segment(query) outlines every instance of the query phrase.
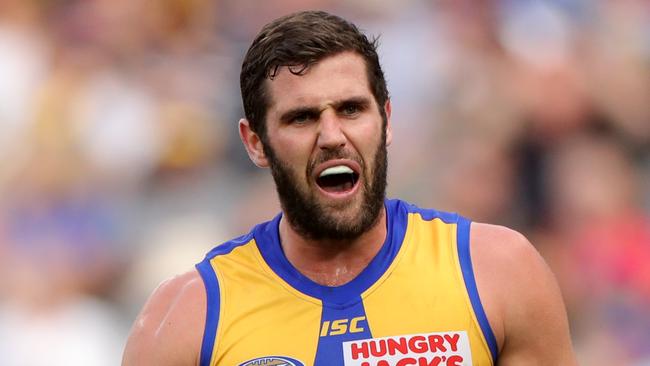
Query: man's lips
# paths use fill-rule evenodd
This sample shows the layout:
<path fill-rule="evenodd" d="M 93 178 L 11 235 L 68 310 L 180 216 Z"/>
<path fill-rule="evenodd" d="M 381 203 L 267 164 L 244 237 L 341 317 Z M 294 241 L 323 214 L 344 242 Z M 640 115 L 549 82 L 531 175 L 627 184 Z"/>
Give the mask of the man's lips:
<path fill-rule="evenodd" d="M 318 165 L 315 170 L 314 180 L 321 191 L 329 195 L 341 196 L 353 193 L 358 185 L 360 178 L 360 166 L 356 161 L 348 159 L 333 159 Z"/>

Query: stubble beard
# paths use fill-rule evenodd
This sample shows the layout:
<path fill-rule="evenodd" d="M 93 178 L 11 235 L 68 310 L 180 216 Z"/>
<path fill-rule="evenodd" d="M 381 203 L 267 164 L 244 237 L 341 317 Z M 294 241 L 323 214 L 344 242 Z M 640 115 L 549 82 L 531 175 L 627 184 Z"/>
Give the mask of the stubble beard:
<path fill-rule="evenodd" d="M 316 197 L 316 193 L 309 190 L 305 191 L 301 190 L 297 175 L 289 165 L 279 159 L 271 147 L 265 144 L 265 152 L 270 163 L 270 167 L 284 215 L 293 229 L 300 235 L 307 239 L 321 241 L 340 241 L 356 239 L 375 225 L 379 218 L 384 202 L 387 183 L 387 150 L 386 149 L 385 128 L 374 158 L 374 164 L 369 182 L 365 174 L 366 164 L 362 165 L 363 182 L 362 191 L 362 201 L 357 213 L 350 218 L 342 215 L 337 215 L 336 208 L 323 206 Z M 336 158 L 345 157 L 341 151 L 333 151 L 326 154 L 326 160 Z"/>

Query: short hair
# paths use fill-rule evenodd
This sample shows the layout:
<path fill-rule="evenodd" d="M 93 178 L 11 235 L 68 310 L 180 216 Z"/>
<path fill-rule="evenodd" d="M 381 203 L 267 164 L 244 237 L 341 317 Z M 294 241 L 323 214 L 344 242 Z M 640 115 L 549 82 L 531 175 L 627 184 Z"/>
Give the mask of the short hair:
<path fill-rule="evenodd" d="M 252 43 L 245 56 L 240 75 L 240 85 L 245 115 L 249 122 L 252 130 L 260 136 L 262 142 L 266 142 L 266 116 L 270 101 L 265 80 L 275 77 L 280 67 L 288 66 L 290 71 L 297 75 L 303 74 L 310 66 L 326 57 L 349 51 L 359 54 L 365 60 L 367 77 L 371 91 L 378 105 L 383 118 L 386 119 L 383 107 L 388 98 L 388 90 L 377 52 L 378 38 L 369 39 L 353 24 L 337 16 L 321 11 L 304 11 L 281 17 L 264 26 Z"/>

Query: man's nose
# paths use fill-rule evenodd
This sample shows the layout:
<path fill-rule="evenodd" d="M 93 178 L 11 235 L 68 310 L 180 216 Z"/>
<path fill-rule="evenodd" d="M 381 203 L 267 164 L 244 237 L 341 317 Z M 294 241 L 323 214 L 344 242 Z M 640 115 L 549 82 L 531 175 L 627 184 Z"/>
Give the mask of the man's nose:
<path fill-rule="evenodd" d="M 346 135 L 344 134 L 342 122 L 339 117 L 332 111 L 326 111 L 322 113 L 319 125 L 318 146 L 322 149 L 336 149 L 345 146 L 346 142 Z"/>

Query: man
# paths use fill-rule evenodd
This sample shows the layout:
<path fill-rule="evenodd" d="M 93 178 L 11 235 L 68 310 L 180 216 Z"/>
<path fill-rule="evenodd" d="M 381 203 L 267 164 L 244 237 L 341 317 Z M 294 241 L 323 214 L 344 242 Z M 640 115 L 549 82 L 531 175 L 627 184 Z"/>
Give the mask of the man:
<path fill-rule="evenodd" d="M 419 208 L 398 200 L 385 200 L 387 148 L 391 141 L 391 105 L 375 47 L 355 26 L 338 17 L 321 12 L 302 12 L 278 19 L 264 27 L 251 46 L 242 66 L 241 85 L 246 118 L 239 121 L 240 136 L 251 159 L 259 167 L 270 167 L 283 209 L 274 220 L 256 226 L 250 233 L 217 247 L 194 270 L 163 283 L 153 294 L 136 321 L 126 348 L 122 365 L 350 365 L 371 366 L 412 365 L 574 365 L 566 317 L 559 291 L 551 273 L 528 241 L 518 233 L 502 227 L 473 223 L 457 215 Z"/>

